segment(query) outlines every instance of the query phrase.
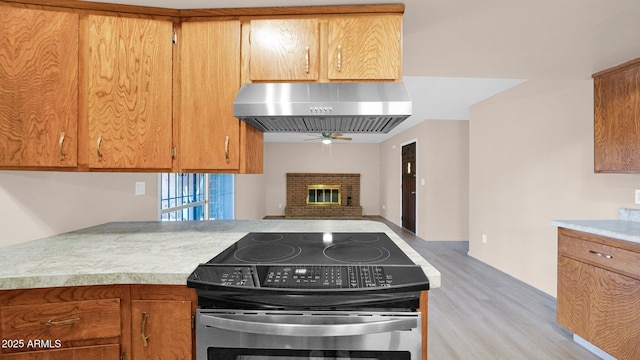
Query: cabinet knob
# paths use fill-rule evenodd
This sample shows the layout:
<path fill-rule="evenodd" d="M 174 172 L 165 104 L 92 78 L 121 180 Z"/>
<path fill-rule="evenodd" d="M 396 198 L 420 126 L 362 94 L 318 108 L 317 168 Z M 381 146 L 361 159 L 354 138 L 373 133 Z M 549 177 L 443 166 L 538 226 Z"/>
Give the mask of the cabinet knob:
<path fill-rule="evenodd" d="M 229 145 L 230 137 L 227 135 L 225 138 L 225 158 L 227 163 L 231 162 L 230 161 L 229 152 Z"/>
<path fill-rule="evenodd" d="M 337 71 L 340 72 L 341 72 L 341 45 L 338 45 L 337 50 Z"/>

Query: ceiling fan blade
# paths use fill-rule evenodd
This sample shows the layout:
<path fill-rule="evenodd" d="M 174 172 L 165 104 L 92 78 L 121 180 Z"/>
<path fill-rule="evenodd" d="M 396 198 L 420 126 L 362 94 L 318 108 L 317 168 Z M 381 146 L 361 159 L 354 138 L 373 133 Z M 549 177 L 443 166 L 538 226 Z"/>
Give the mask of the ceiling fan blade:
<path fill-rule="evenodd" d="M 334 139 L 335 139 L 342 136 L 344 134 L 338 133 L 334 133 L 329 136 Z"/>
<path fill-rule="evenodd" d="M 333 137 L 334 140 L 352 140 L 352 138 L 350 137 Z"/>

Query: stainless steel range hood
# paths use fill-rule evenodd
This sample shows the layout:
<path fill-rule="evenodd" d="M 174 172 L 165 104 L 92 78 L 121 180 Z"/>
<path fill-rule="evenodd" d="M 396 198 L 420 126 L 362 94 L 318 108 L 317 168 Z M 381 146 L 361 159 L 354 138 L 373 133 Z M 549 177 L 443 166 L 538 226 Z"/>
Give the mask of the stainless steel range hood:
<path fill-rule="evenodd" d="M 367 82 L 363 83 L 277 83 L 243 84 L 233 105 L 234 115 L 263 132 L 296 132 L 387 133 L 401 122 L 411 115 L 412 105 L 409 95 L 403 83 L 395 82 Z"/>

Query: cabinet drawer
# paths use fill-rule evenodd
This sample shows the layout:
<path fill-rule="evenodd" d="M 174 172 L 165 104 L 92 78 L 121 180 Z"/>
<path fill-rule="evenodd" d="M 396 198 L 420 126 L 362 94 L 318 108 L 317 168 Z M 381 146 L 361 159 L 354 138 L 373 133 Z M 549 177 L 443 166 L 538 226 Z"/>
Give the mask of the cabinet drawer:
<path fill-rule="evenodd" d="M 119 337 L 121 333 L 120 299 L 103 299 L 99 300 L 91 300 L 8 306 L 0 307 L 0 332 L 4 339 L 21 339 L 26 341 L 39 339 L 52 341 L 59 340 L 64 348 L 68 346 L 65 342 L 81 340 Z"/>
<path fill-rule="evenodd" d="M 0 356 L 0 359 L 5 360 L 85 360 L 89 359 L 110 360 L 117 360 L 121 359 L 120 354 L 120 346 L 116 344 L 108 345 L 82 347 L 71 349 L 65 349 L 38 351 L 5 355 Z"/>
<path fill-rule="evenodd" d="M 640 279 L 640 254 L 635 252 L 630 251 L 611 246 L 566 236 L 560 235 L 559 240 L 558 255 L 575 259 L 603 268 L 638 279 Z"/>

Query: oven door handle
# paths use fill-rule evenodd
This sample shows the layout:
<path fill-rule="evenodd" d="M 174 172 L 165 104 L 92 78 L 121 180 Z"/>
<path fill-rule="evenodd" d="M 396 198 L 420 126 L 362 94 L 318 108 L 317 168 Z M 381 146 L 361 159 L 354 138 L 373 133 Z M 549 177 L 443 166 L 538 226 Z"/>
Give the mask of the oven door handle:
<path fill-rule="evenodd" d="M 418 327 L 418 317 L 396 318 L 380 321 L 334 324 L 307 324 L 285 323 L 255 321 L 234 319 L 228 316 L 219 316 L 207 314 L 200 315 L 200 323 L 204 326 L 239 332 L 271 335 L 309 337 L 322 337 L 353 336 L 380 333 L 384 333 L 414 329 Z M 339 320 L 346 320 L 341 318 L 335 318 Z"/>

